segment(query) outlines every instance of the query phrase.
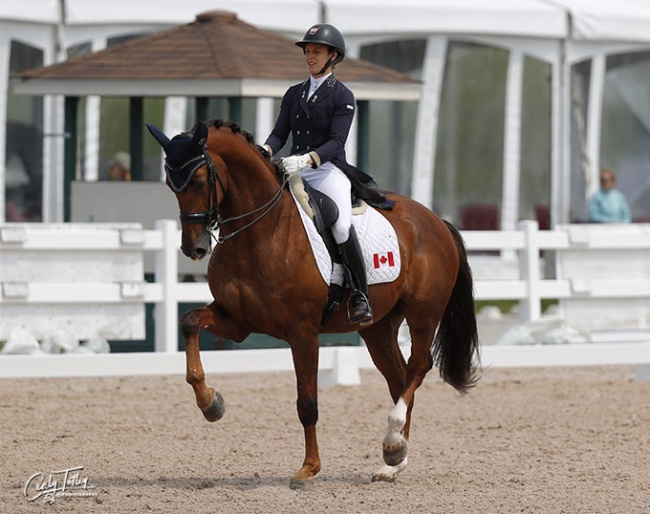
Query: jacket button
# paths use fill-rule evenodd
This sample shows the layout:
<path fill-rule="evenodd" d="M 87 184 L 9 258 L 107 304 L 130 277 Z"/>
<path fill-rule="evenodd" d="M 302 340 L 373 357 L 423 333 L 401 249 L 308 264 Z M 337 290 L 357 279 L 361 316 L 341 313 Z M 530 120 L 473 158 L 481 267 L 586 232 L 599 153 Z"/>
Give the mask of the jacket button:
<path fill-rule="evenodd" d="M 310 131 L 306 131 L 306 134 L 309 135 L 310 133 Z"/>
<path fill-rule="evenodd" d="M 299 135 L 300 135 L 300 131 L 296 131 L 296 134 Z"/>

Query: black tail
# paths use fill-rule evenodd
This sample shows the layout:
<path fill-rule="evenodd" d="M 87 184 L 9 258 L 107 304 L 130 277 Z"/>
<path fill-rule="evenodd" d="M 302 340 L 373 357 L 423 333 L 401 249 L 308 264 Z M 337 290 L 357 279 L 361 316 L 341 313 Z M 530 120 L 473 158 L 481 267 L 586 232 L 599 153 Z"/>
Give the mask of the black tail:
<path fill-rule="evenodd" d="M 434 363 L 439 369 L 441 378 L 460 392 L 466 392 L 473 387 L 479 378 L 480 368 L 479 344 L 474 301 L 474 294 L 472 273 L 468 263 L 466 250 L 462 237 L 456 228 L 449 223 L 445 222 L 452 234 L 458 250 L 460 261 L 460 266 L 452 294 L 440 323 L 434 340 L 432 352 Z"/>

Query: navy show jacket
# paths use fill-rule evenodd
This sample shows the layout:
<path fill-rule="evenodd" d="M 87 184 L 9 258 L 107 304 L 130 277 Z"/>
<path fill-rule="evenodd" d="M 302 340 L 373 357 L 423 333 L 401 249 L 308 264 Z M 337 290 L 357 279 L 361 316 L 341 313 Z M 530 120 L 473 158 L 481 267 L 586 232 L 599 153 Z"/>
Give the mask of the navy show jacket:
<path fill-rule="evenodd" d="M 393 209 L 395 201 L 387 199 L 371 176 L 365 173 L 346 161 L 345 144 L 353 121 L 355 109 L 355 99 L 353 93 L 332 74 L 320 86 L 307 102 L 310 83 L 310 79 L 289 88 L 282 99 L 280 110 L 275 126 L 265 143 L 270 146 L 274 155 L 284 147 L 290 135 L 292 135 L 291 155 L 299 155 L 315 152 L 322 163 L 330 161 L 342 170 L 350 180 L 355 196 L 366 200 L 370 205 L 383 209 Z"/>
<path fill-rule="evenodd" d="M 346 164 L 345 144 L 353 121 L 355 109 L 355 99 L 352 92 L 332 74 L 325 80 L 308 101 L 307 98 L 310 85 L 309 79 L 289 88 L 282 99 L 280 110 L 275 126 L 266 142 L 275 154 L 284 147 L 290 134 L 292 135 L 292 145 L 290 153 L 300 155 L 316 151 L 322 163 L 330 161 L 340 167 Z"/>

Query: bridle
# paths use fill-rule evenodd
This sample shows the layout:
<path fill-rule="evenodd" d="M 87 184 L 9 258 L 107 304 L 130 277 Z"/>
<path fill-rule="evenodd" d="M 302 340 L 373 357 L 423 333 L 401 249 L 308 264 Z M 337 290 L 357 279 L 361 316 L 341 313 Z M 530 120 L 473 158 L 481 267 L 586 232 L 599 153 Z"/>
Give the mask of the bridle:
<path fill-rule="evenodd" d="M 202 167 L 207 165 L 208 169 L 209 191 L 208 210 L 190 212 L 186 213 L 181 212 L 179 218 L 182 224 L 195 224 L 200 223 L 204 224 L 211 230 L 215 230 L 218 226 L 218 220 L 219 216 L 217 198 L 217 181 L 225 195 L 225 188 L 217 172 L 213 162 L 207 150 L 204 145 L 202 154 L 196 156 L 178 167 L 171 167 L 166 160 L 164 166 L 167 174 L 178 172 L 191 167 L 193 171 L 190 175 L 190 178 L 183 187 L 178 189 L 174 188 L 177 192 L 181 192 L 186 188 L 194 174 L 194 172 Z"/>
<path fill-rule="evenodd" d="M 173 168 L 165 161 L 165 169 L 167 173 L 183 169 L 191 165 L 194 170 L 198 170 L 201 166 L 207 166 L 208 170 L 209 191 L 208 206 L 207 210 L 180 213 L 179 218 L 182 224 L 204 224 L 207 230 L 215 240 L 217 244 L 221 244 L 259 221 L 270 212 L 280 199 L 282 192 L 288 181 L 288 174 L 284 173 L 279 188 L 270 200 L 260 207 L 244 214 L 221 220 L 217 199 L 217 182 L 225 196 L 226 190 L 206 146 L 204 145 L 202 154 L 195 157 L 178 168 Z M 239 220 L 260 212 L 263 211 L 260 215 L 242 227 L 224 236 L 215 237 L 213 233 L 228 223 Z"/>

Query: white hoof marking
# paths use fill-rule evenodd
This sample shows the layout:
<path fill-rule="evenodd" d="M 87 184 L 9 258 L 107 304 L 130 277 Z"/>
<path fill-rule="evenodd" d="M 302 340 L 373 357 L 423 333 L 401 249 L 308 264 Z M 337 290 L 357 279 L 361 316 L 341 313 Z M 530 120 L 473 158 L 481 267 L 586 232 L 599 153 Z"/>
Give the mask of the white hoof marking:
<path fill-rule="evenodd" d="M 388 427 L 383 442 L 384 446 L 392 447 L 401 444 L 404 440 L 401 432 L 406 424 L 407 405 L 401 397 L 400 398 L 391 411 L 388 417 Z"/>
<path fill-rule="evenodd" d="M 398 466 L 393 466 L 385 465 L 376 472 L 372 477 L 372 481 L 380 481 L 393 482 L 395 479 L 398 473 L 402 471 L 406 468 L 408 460 L 407 456 Z"/>

